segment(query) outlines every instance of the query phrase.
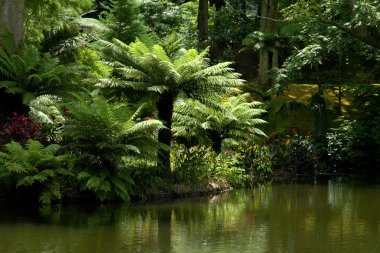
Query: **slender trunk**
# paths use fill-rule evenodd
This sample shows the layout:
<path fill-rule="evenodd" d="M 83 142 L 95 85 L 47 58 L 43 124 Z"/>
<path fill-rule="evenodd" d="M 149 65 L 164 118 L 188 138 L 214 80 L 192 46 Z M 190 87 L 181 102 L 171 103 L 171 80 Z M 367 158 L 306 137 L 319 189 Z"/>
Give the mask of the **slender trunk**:
<path fill-rule="evenodd" d="M 342 112 L 341 106 L 342 104 L 342 55 L 340 52 L 339 57 L 339 73 L 338 90 L 338 112 L 341 116 Z"/>
<path fill-rule="evenodd" d="M 267 72 L 269 69 L 269 53 L 267 49 L 265 48 L 261 48 L 260 51 L 259 57 L 258 78 L 258 83 L 263 86 L 267 84 L 268 81 Z M 267 18 L 269 10 L 267 3 L 267 0 L 261 0 L 261 4 L 260 7 L 261 11 L 260 16 L 261 14 L 260 25 L 260 31 L 264 33 L 267 32 Z"/>
<path fill-rule="evenodd" d="M 277 49 L 273 49 L 272 54 L 272 69 L 280 67 L 279 66 L 279 58 L 278 51 Z"/>
<path fill-rule="evenodd" d="M 171 133 L 172 121 L 173 111 L 174 99 L 174 95 L 166 93 L 162 95 L 157 104 L 158 114 L 158 118 L 163 122 L 166 127 L 165 129 L 161 129 L 158 134 L 158 141 L 168 146 L 168 148 L 164 150 L 160 150 L 158 154 L 158 160 L 159 164 L 163 169 L 162 173 L 165 177 L 171 174 L 170 155 Z"/>
<path fill-rule="evenodd" d="M 22 44 L 22 40 L 24 21 L 24 16 L 25 0 L 0 0 L 0 34 L 4 32 L 10 32 L 15 42 L 18 49 L 21 49 Z M 14 112 L 23 113 L 28 112 L 29 108 L 23 105 L 21 96 L 17 94 L 8 94 L 4 89 L 0 89 L 0 123 L 7 121 L 7 117 L 11 117 Z"/>
<path fill-rule="evenodd" d="M 202 42 L 206 41 L 208 38 L 208 14 L 209 16 L 208 9 L 208 0 L 199 0 L 198 12 L 197 21 L 197 25 L 198 31 L 199 41 Z"/>
<path fill-rule="evenodd" d="M 267 48 L 261 48 L 260 53 L 258 75 L 258 82 L 261 86 L 263 90 L 270 89 L 271 81 L 268 75 L 269 70 L 274 67 L 278 67 L 278 51 L 274 48 L 271 49 Z M 277 1 L 273 0 L 261 0 L 261 5 L 260 7 L 261 11 L 260 16 L 261 14 L 260 25 L 260 31 L 265 34 L 272 33 L 277 34 L 277 25 L 278 5 Z"/>
<path fill-rule="evenodd" d="M 222 149 L 222 140 L 221 133 L 217 132 L 219 131 L 212 130 L 210 133 L 210 137 L 212 141 L 212 146 L 213 150 L 217 153 L 220 153 Z"/>
<path fill-rule="evenodd" d="M 11 33 L 15 41 L 18 48 L 21 48 L 24 23 L 25 0 L 0 0 L 0 33 L 7 30 Z"/>
<path fill-rule="evenodd" d="M 267 86 L 269 78 L 268 78 L 269 64 L 269 53 L 267 49 L 263 48 L 261 50 L 260 48 L 259 61 L 258 78 L 258 82 L 263 88 Z"/>
<path fill-rule="evenodd" d="M 316 71 L 316 78 L 318 89 L 318 91 L 321 95 L 323 91 L 322 92 L 322 88 L 320 80 L 320 74 L 319 65 L 316 65 L 315 69 Z"/>

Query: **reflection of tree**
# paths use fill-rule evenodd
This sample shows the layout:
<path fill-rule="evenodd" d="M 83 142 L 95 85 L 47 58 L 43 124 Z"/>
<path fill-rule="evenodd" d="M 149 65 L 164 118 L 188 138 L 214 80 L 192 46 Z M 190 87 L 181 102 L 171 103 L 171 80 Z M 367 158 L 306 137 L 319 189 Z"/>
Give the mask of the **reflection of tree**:
<path fill-rule="evenodd" d="M 377 200 L 380 195 L 380 187 L 353 187 L 338 183 L 331 183 L 325 186 L 309 185 L 270 185 L 248 190 L 236 191 L 212 197 L 190 199 L 173 202 L 130 207 L 121 205 L 106 205 L 98 207 L 88 207 L 84 209 L 76 207 L 60 207 L 42 210 L 38 219 L 40 224 L 34 224 L 32 216 L 25 216 L 26 224 L 8 224 L 0 218 L 0 252 L 8 252 L 16 246 L 23 252 L 40 252 L 44 251 L 61 252 L 191 252 L 313 252 L 380 252 L 380 246 L 377 238 L 380 233 L 380 204 Z M 11 216 L 1 209 L 0 216 L 12 220 Z"/>
<path fill-rule="evenodd" d="M 158 212 L 158 218 L 159 222 L 158 229 L 158 236 L 159 252 L 162 253 L 168 253 L 172 252 L 172 247 L 171 245 L 172 239 L 171 218 L 172 210 L 161 210 L 159 211 Z"/>

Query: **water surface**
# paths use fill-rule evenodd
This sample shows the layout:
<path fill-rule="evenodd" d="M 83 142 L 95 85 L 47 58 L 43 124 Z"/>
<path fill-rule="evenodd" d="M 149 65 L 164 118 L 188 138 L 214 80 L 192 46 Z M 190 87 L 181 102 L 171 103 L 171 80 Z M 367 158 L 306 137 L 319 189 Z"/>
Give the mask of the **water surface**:
<path fill-rule="evenodd" d="M 2 206 L 0 213 L 0 252 L 27 252 L 90 253 L 137 252 L 188 253 L 209 252 L 218 253 L 237 252 L 241 253 L 252 252 L 256 253 L 265 252 L 298 252 L 306 253 L 337 252 L 341 253 L 352 252 L 380 252 L 380 186 L 350 186 L 337 182 L 324 185 L 270 185 L 247 190 L 241 190 L 210 197 L 193 198 L 170 202 L 140 205 L 106 205 L 94 207 L 73 206 L 45 208 L 17 207 Z"/>

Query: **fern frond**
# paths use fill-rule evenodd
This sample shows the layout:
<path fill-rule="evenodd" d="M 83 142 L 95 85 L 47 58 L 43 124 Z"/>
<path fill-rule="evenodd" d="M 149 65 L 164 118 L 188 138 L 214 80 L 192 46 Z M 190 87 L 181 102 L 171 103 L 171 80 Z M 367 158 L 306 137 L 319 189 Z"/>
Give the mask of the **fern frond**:
<path fill-rule="evenodd" d="M 7 30 L 0 32 L 0 48 L 3 48 L 5 52 L 9 55 L 15 54 L 17 51 L 17 46 L 13 36 L 12 37 L 12 33 L 8 30 Z"/>
<path fill-rule="evenodd" d="M 91 174 L 86 171 L 81 171 L 77 176 L 77 177 L 79 180 L 83 180 L 88 178 L 91 177 Z"/>
<path fill-rule="evenodd" d="M 64 121 L 64 118 L 58 108 L 58 105 L 62 99 L 57 96 L 51 95 L 41 95 L 32 100 L 29 104 L 30 106 L 30 110 L 29 115 L 34 118 L 37 122 L 52 124 L 55 121 L 51 118 L 54 117 L 56 121 L 60 121 L 58 122 Z"/>
<path fill-rule="evenodd" d="M 245 102 L 248 100 L 249 94 L 243 94 L 235 97 L 230 97 L 220 103 L 218 107 L 210 107 L 197 101 L 192 100 L 190 99 L 177 101 L 173 118 L 173 124 L 176 132 L 175 136 L 192 136 L 196 137 L 198 132 L 208 136 L 212 141 L 212 137 L 211 133 L 218 133 L 219 136 L 224 136 L 224 139 L 230 139 L 222 142 L 230 143 L 234 142 L 235 143 L 239 142 L 244 143 L 254 139 L 254 135 L 265 137 L 265 133 L 258 128 L 267 122 L 259 118 L 266 111 L 259 108 L 260 103 L 256 102 Z"/>
<path fill-rule="evenodd" d="M 125 81 L 117 79 L 109 79 L 103 78 L 105 79 L 98 79 L 96 84 L 95 87 L 104 88 L 113 88 L 130 89 L 139 91 L 143 91 L 146 89 L 147 85 L 147 84 L 143 82 L 133 81 Z"/>
<path fill-rule="evenodd" d="M 146 132 L 159 130 L 164 128 L 164 126 L 161 121 L 157 120 L 148 120 L 140 122 L 139 122 L 135 124 L 132 126 L 128 125 L 124 125 L 124 129 L 123 132 L 125 135 L 132 136 L 138 133 L 141 134 Z"/>
<path fill-rule="evenodd" d="M 129 201 L 130 199 L 129 192 L 127 186 L 128 184 L 125 183 L 125 177 L 124 180 L 122 180 L 118 177 L 113 177 L 112 176 L 111 181 L 115 188 L 116 192 L 116 193 L 121 199 L 125 201 Z M 129 183 L 133 182 L 130 178 L 129 182 L 130 181 Z"/>
<path fill-rule="evenodd" d="M 157 57 L 160 61 L 161 62 L 166 62 L 170 63 L 171 61 L 170 59 L 163 48 L 159 45 L 154 45 L 151 51 L 152 55 L 158 56 Z"/>
<path fill-rule="evenodd" d="M 109 28 L 101 22 L 99 20 L 91 18 L 74 18 L 72 22 L 82 28 L 89 29 L 93 29 L 100 32 L 105 32 L 109 31 Z"/>
<path fill-rule="evenodd" d="M 94 190 L 96 191 L 100 189 L 100 188 L 107 189 L 109 188 L 103 185 L 102 187 L 102 185 L 104 182 L 101 177 L 91 176 L 86 183 L 85 186 L 86 189 Z"/>

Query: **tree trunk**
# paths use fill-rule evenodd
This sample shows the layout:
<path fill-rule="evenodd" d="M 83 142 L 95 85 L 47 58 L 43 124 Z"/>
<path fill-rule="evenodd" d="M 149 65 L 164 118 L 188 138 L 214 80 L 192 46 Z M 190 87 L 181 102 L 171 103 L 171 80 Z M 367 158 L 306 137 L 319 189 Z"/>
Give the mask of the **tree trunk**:
<path fill-rule="evenodd" d="M 258 78 L 258 82 L 262 88 L 267 87 L 268 85 L 269 77 L 268 79 L 269 63 L 269 52 L 267 49 L 263 48 L 260 49 L 259 60 Z"/>
<path fill-rule="evenodd" d="M 6 32 L 6 31 L 10 32 L 15 41 L 17 48 L 21 49 L 22 44 L 22 40 L 24 21 L 24 16 L 25 0 L 0 0 L 0 33 Z M 23 105 L 21 96 L 16 94 L 7 94 L 4 89 L 0 89 L 0 123 L 7 121 L 7 117 L 12 117 L 14 112 L 23 113 L 27 112 L 29 108 Z"/>
<path fill-rule="evenodd" d="M 7 30 L 11 33 L 15 41 L 18 48 L 21 48 L 24 23 L 25 0 L 0 0 L 0 33 Z"/>
<path fill-rule="evenodd" d="M 273 49 L 272 52 L 272 69 L 280 67 L 279 66 L 279 58 L 278 51 L 277 49 Z"/>
<path fill-rule="evenodd" d="M 162 173 L 165 177 L 171 174 L 170 154 L 171 134 L 172 120 L 174 101 L 174 96 L 168 93 L 164 93 L 161 97 L 157 103 L 158 115 L 159 120 L 163 121 L 166 128 L 159 130 L 158 137 L 159 142 L 163 143 L 163 144 L 167 145 L 168 149 L 160 150 L 158 154 L 158 160 L 159 164 L 163 169 Z"/>
<path fill-rule="evenodd" d="M 264 90 L 269 89 L 271 84 L 271 82 L 268 75 L 268 71 L 272 68 L 278 68 L 278 53 L 276 49 L 262 48 L 260 52 L 258 75 L 258 82 Z M 277 1 L 273 0 L 261 0 L 261 8 L 260 31 L 264 33 L 272 33 L 277 34 L 277 25 L 278 5 Z M 273 64 L 270 66 L 270 62 Z"/>
<path fill-rule="evenodd" d="M 221 152 L 222 148 L 222 142 L 223 140 L 220 133 L 218 131 L 212 130 L 211 130 L 210 134 L 210 138 L 212 141 L 212 148 L 218 155 Z"/>
<path fill-rule="evenodd" d="M 208 0 L 199 0 L 198 12 L 197 21 L 197 25 L 198 31 L 199 41 L 202 42 L 206 41 L 208 38 L 208 14 L 209 16 L 208 9 Z"/>
<path fill-rule="evenodd" d="M 339 56 L 339 69 L 338 92 L 338 111 L 339 115 L 342 115 L 342 77 L 343 73 L 342 72 L 342 53 L 340 49 Z"/>

